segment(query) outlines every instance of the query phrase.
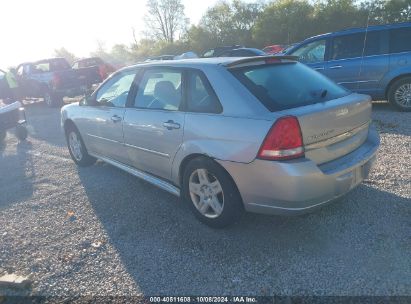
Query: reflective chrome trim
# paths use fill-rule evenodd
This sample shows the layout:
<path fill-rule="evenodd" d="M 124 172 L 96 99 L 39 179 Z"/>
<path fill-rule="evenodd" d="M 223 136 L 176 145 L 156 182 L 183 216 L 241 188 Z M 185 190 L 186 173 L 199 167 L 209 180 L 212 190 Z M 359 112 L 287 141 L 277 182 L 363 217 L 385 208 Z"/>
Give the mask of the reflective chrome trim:
<path fill-rule="evenodd" d="M 371 122 L 372 121 L 368 121 L 368 122 L 361 126 L 349 131 L 334 137 L 318 142 L 304 146 L 306 151 L 310 151 L 316 149 L 325 147 L 342 141 L 351 137 L 368 128 Z"/>
<path fill-rule="evenodd" d="M 160 152 L 148 149 L 136 146 L 128 144 L 123 144 L 127 147 L 133 148 L 139 150 L 150 153 L 158 155 L 163 157 L 170 158 L 170 155 L 165 153 Z"/>
<path fill-rule="evenodd" d="M 180 197 L 180 189 L 166 181 L 151 175 L 147 173 L 131 167 L 116 161 L 93 153 L 89 153 L 90 155 L 103 161 L 118 168 L 127 172 L 143 180 L 164 190 L 176 196 Z"/>
<path fill-rule="evenodd" d="M 121 144 L 123 143 L 113 140 L 98 136 L 87 133 L 87 136 L 93 137 L 94 138 L 103 140 L 114 143 Z"/>

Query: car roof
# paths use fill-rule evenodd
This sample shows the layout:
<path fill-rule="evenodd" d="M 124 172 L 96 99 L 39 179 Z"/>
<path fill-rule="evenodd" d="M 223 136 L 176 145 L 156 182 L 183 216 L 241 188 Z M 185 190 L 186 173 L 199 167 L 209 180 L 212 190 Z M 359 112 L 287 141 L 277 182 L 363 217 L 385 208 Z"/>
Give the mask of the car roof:
<path fill-rule="evenodd" d="M 256 56 L 254 57 L 217 57 L 205 58 L 183 59 L 167 61 L 163 61 L 143 62 L 121 69 L 120 71 L 127 71 L 135 69 L 141 67 L 153 67 L 158 66 L 171 67 L 175 67 L 198 68 L 208 66 L 225 66 L 229 67 L 237 64 L 248 63 L 269 59 L 274 59 L 279 60 L 283 59 L 296 61 L 298 57 L 292 56 Z"/>
<path fill-rule="evenodd" d="M 334 32 L 327 33 L 314 36 L 308 38 L 301 42 L 304 42 L 312 40 L 316 40 L 320 38 L 325 38 L 342 35 L 348 34 L 359 33 L 366 31 L 385 30 L 398 28 L 405 27 L 411 27 L 411 22 L 405 22 L 401 23 L 398 23 L 381 25 L 369 26 L 368 28 L 364 27 L 358 28 L 350 28 Z"/>

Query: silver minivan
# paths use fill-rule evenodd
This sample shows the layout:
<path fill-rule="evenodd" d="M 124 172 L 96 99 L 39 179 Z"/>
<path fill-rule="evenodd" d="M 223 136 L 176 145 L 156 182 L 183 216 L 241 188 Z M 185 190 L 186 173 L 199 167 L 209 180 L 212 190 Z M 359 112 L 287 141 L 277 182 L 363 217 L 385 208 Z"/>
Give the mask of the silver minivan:
<path fill-rule="evenodd" d="M 112 75 L 89 97 L 83 99 L 80 103 L 68 105 L 62 108 L 62 121 L 71 157 L 80 166 L 92 165 L 98 158 L 184 199 L 202 222 L 214 227 L 222 227 L 236 220 L 244 210 L 269 214 L 297 214 L 306 212 L 332 201 L 350 191 L 367 177 L 379 146 L 379 136 L 371 126 L 371 101 L 369 96 L 351 93 L 293 58 L 285 57 L 221 58 L 182 60 L 145 63 L 123 69 Z"/>

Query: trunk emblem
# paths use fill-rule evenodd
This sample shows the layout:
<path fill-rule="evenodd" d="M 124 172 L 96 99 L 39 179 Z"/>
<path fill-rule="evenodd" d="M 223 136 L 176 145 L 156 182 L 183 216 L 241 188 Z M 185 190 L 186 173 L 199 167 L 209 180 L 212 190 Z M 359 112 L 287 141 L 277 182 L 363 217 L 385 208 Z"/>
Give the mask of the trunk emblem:
<path fill-rule="evenodd" d="M 336 111 L 336 115 L 337 117 L 342 116 L 343 116 L 349 113 L 349 112 L 348 108 L 342 108 L 344 109 L 339 109 Z"/>
<path fill-rule="evenodd" d="M 317 140 L 323 137 L 328 136 L 336 131 L 333 128 L 332 130 L 328 130 L 320 134 L 318 134 L 310 136 L 310 139 L 313 140 Z"/>

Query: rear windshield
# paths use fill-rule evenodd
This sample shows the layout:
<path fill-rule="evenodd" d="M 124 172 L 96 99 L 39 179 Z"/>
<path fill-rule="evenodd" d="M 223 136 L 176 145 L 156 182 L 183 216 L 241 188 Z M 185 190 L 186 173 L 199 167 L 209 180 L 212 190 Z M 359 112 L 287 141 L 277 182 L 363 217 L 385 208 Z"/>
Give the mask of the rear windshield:
<path fill-rule="evenodd" d="M 234 69 L 231 71 L 240 82 L 272 112 L 323 102 L 349 95 L 349 92 L 319 73 L 300 63 L 291 62 L 287 63 L 275 64 Z"/>

